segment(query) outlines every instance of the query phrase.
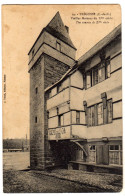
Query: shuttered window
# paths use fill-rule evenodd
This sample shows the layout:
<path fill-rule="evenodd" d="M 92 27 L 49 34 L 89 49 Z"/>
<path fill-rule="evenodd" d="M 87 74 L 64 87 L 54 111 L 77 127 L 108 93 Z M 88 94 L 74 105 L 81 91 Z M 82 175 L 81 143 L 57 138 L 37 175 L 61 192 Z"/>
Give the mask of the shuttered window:
<path fill-rule="evenodd" d="M 110 67 L 110 58 L 106 59 L 108 60 L 104 60 L 99 64 L 95 67 L 90 70 L 91 71 L 86 72 L 86 89 L 90 88 L 90 87 L 95 85 L 101 82 L 110 77 L 111 68 Z"/>
<path fill-rule="evenodd" d="M 87 108 L 87 117 L 86 115 L 87 121 L 86 119 L 87 126 L 95 126 L 105 124 L 110 123 L 112 122 L 113 114 L 112 99 L 108 100 L 107 99 L 106 106 L 105 108 L 103 104 L 103 103 L 96 104 L 93 106 Z"/>

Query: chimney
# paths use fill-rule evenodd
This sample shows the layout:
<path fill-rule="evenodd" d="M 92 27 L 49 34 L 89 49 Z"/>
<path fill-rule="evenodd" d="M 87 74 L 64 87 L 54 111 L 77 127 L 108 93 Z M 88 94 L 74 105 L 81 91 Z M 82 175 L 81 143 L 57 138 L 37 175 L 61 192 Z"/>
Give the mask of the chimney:
<path fill-rule="evenodd" d="M 69 32 L 69 27 L 65 25 L 65 27 L 67 31 L 68 34 Z"/>

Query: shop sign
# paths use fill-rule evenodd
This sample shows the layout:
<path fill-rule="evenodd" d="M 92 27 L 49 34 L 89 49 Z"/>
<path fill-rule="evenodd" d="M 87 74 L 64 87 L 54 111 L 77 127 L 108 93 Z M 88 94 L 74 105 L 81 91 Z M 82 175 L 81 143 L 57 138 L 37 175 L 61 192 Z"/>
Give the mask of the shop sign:
<path fill-rule="evenodd" d="M 66 129 L 64 127 L 60 127 L 62 128 L 50 129 L 48 131 L 48 139 L 51 140 L 65 139 L 67 134 Z"/>

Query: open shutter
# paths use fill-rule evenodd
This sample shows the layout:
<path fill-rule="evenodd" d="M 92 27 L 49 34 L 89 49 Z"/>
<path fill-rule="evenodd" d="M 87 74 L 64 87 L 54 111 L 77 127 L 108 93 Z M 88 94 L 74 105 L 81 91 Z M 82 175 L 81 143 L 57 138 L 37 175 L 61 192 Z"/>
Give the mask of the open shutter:
<path fill-rule="evenodd" d="M 94 126 L 95 124 L 95 116 L 94 107 L 95 106 L 91 107 L 91 121 L 92 121 L 91 125 Z"/>
<path fill-rule="evenodd" d="M 107 103 L 108 117 L 108 123 L 111 123 L 112 121 L 112 115 L 113 117 L 112 112 L 113 114 L 112 109 L 113 111 L 112 106 L 112 99 L 110 100 L 108 100 Z"/>
<path fill-rule="evenodd" d="M 92 73 L 88 72 L 86 74 L 86 88 L 92 87 L 91 86 L 91 74 Z"/>
<path fill-rule="evenodd" d="M 91 126 L 91 108 L 92 107 L 88 108 L 87 112 L 87 116 L 88 126 Z"/>
<path fill-rule="evenodd" d="M 94 107 L 94 111 L 95 115 L 94 114 L 95 118 L 95 126 L 99 125 L 98 124 L 98 120 L 97 109 L 97 103 Z"/>
<path fill-rule="evenodd" d="M 110 77 L 111 67 L 110 63 L 110 59 L 107 59 L 106 64 L 106 78 L 109 78 Z"/>

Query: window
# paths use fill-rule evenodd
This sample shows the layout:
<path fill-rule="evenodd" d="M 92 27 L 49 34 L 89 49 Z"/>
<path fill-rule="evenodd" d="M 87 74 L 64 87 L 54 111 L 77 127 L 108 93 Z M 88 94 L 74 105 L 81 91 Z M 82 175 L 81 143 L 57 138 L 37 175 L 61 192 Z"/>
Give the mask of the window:
<path fill-rule="evenodd" d="M 80 112 L 78 111 L 76 111 L 76 124 L 80 124 Z"/>
<path fill-rule="evenodd" d="M 91 69 L 91 71 L 86 72 L 86 89 L 90 88 L 90 87 L 95 85 L 101 82 L 110 77 L 111 68 L 110 67 L 110 60 L 109 56 L 106 60 L 102 60 L 100 64 L 99 64 L 95 67 Z"/>
<path fill-rule="evenodd" d="M 47 119 L 49 119 L 49 111 L 47 111 Z"/>
<path fill-rule="evenodd" d="M 89 145 L 89 162 L 94 162 L 95 164 L 96 160 L 96 146 L 94 145 Z"/>
<path fill-rule="evenodd" d="M 35 123 L 37 123 L 37 117 L 35 117 Z"/>
<path fill-rule="evenodd" d="M 35 88 L 35 92 L 37 95 L 38 91 L 38 87 Z"/>
<path fill-rule="evenodd" d="M 94 69 L 93 70 L 93 85 L 95 85 L 103 81 L 104 79 L 105 81 L 105 65 L 106 64 L 102 63 L 100 64 Z"/>
<path fill-rule="evenodd" d="M 110 145 L 109 148 L 109 164 L 110 164 L 113 165 L 111 164 L 116 165 L 122 165 L 122 145 Z"/>
<path fill-rule="evenodd" d="M 49 95 L 48 95 L 50 99 L 52 96 L 52 94 L 50 90 L 49 92 Z"/>
<path fill-rule="evenodd" d="M 104 108 L 104 104 L 102 103 L 96 104 L 87 108 L 87 113 L 86 117 L 87 119 L 86 121 L 88 126 L 95 126 L 105 124 L 110 123 L 112 122 L 113 114 L 112 99 L 108 100 L 106 100 L 106 108 Z"/>
<path fill-rule="evenodd" d="M 58 42 L 56 42 L 56 47 L 58 51 L 61 51 L 61 44 Z"/>
<path fill-rule="evenodd" d="M 59 93 L 62 89 L 62 84 L 60 83 L 57 87 L 57 93 Z"/>
<path fill-rule="evenodd" d="M 32 59 L 34 56 L 34 48 L 32 51 Z"/>
<path fill-rule="evenodd" d="M 84 160 L 84 154 L 83 150 L 82 150 L 78 147 L 76 150 L 76 160 L 79 161 Z"/>
<path fill-rule="evenodd" d="M 64 120 L 63 115 L 59 115 L 58 118 L 58 126 L 63 126 L 64 124 Z"/>

